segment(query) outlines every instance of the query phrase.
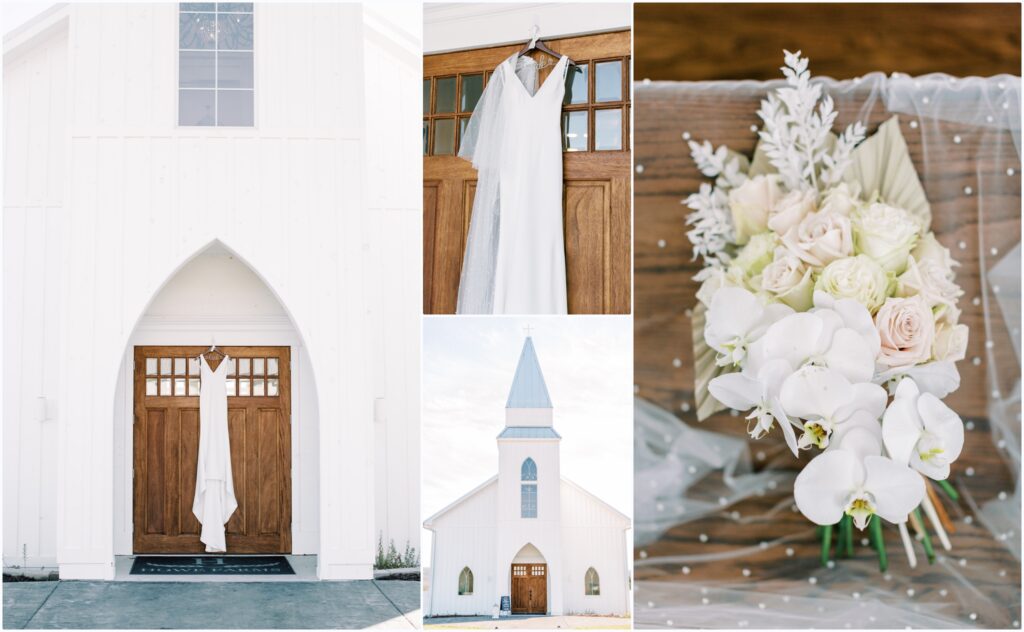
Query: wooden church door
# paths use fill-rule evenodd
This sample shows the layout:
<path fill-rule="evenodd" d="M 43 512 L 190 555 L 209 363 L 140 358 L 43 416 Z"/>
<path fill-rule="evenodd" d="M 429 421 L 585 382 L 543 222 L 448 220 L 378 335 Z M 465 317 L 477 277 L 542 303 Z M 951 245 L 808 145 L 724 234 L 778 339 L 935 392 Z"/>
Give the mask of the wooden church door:
<path fill-rule="evenodd" d="M 199 404 L 200 366 L 197 356 L 209 348 L 204 346 L 136 346 L 134 354 L 134 518 L 133 548 L 135 553 L 199 553 L 206 549 L 199 539 L 201 525 L 192 513 L 199 440 Z M 291 553 L 290 349 L 286 347 L 222 347 L 232 363 L 227 370 L 228 418 L 234 491 L 239 505 L 226 526 L 227 553 Z"/>
<path fill-rule="evenodd" d="M 552 49 L 577 61 L 576 71 L 569 74 L 562 114 L 563 154 L 563 218 L 569 313 L 629 313 L 631 256 L 630 47 L 630 31 L 624 31 L 546 41 Z M 492 70 L 502 61 L 521 48 L 522 44 L 424 56 L 422 149 L 424 157 L 423 286 L 423 310 L 427 314 L 454 313 L 477 176 L 470 163 L 457 157 L 461 137 Z M 540 81 L 544 80 L 556 60 L 546 56 L 539 59 L 551 63 L 540 71 Z"/>
<path fill-rule="evenodd" d="M 512 564 L 512 573 L 511 605 L 513 614 L 547 614 L 547 564 Z"/>

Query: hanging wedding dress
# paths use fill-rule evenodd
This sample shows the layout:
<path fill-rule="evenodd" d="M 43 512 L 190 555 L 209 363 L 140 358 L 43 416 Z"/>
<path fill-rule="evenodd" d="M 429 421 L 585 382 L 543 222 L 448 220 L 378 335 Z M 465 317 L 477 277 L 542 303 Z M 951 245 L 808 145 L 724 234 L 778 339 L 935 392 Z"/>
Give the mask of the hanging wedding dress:
<path fill-rule="evenodd" d="M 215 370 L 211 369 L 201 354 L 200 425 L 199 449 L 195 493 L 192 511 L 202 525 L 200 539 L 206 546 L 206 552 L 226 552 L 225 524 L 238 506 L 234 493 L 229 440 L 225 376 L 230 360 L 226 355 Z"/>
<path fill-rule="evenodd" d="M 492 74 L 467 127 L 458 155 L 471 161 L 479 173 L 459 290 L 457 313 L 465 314 L 567 314 L 567 306 L 562 209 L 562 164 L 561 111 L 568 58 L 562 55 L 545 81 L 538 88 L 538 66 L 536 60 L 515 54 L 500 64 Z"/>

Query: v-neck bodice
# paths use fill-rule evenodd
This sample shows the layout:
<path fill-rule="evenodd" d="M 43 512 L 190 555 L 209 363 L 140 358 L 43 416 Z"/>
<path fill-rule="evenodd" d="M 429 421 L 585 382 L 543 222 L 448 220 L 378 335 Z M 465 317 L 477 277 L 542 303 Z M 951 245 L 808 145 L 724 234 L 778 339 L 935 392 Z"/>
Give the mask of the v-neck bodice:
<path fill-rule="evenodd" d="M 545 88 L 559 73 L 559 69 L 564 67 L 568 59 L 565 55 L 561 56 L 543 82 L 538 82 L 540 66 L 537 61 L 527 56 L 521 56 L 517 53 L 514 61 L 510 59 L 510 63 L 506 65 L 509 72 L 508 80 L 518 84 L 530 99 L 538 96 Z"/>

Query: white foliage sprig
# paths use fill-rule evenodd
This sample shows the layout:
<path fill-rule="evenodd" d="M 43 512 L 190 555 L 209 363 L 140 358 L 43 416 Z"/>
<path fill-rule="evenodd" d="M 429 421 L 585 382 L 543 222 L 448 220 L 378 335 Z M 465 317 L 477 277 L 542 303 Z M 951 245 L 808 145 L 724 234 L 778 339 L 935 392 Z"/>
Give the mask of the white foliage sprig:
<path fill-rule="evenodd" d="M 706 266 L 713 267 L 721 267 L 727 264 L 731 258 L 726 249 L 735 239 L 727 195 L 722 190 L 707 183 L 702 183 L 698 192 L 691 194 L 682 202 L 693 211 L 687 215 L 686 224 L 693 227 L 686 233 L 694 248 L 694 258 L 702 257 Z"/>
<path fill-rule="evenodd" d="M 701 172 L 708 177 L 716 178 L 716 187 L 727 189 L 739 186 L 747 179 L 746 173 L 742 172 L 740 161 L 737 157 L 730 158 L 729 152 L 726 146 L 722 145 L 716 149 L 709 141 L 698 143 L 691 140 L 689 144 L 691 155 Z"/>
<path fill-rule="evenodd" d="M 784 65 L 781 69 L 788 84 L 772 93 L 762 102 L 758 114 L 764 122 L 763 128 L 759 133 L 762 148 L 771 163 L 778 171 L 786 187 L 791 190 L 821 190 L 840 181 L 849 163 L 852 149 L 865 138 L 866 128 L 859 122 L 849 125 L 834 143 L 830 132 L 837 116 L 833 99 L 829 96 L 822 96 L 822 85 L 810 82 L 809 60 L 796 53 L 785 51 Z"/>

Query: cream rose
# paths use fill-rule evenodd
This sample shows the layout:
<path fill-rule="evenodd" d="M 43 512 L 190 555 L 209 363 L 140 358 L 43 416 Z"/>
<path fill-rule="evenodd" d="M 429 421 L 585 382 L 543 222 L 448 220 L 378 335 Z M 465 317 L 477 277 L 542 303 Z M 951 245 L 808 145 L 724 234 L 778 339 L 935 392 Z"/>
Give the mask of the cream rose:
<path fill-rule="evenodd" d="M 752 276 L 761 272 L 773 259 L 773 253 L 777 245 L 777 238 L 773 233 L 767 232 L 751 236 L 748 242 L 739 252 L 731 263 L 730 268 L 734 267 L 740 269 L 746 276 Z"/>
<path fill-rule="evenodd" d="M 943 322 L 936 323 L 935 338 L 932 349 L 933 359 L 939 361 L 948 360 L 956 362 L 965 358 L 967 348 L 969 329 L 965 324 L 950 325 Z"/>
<path fill-rule="evenodd" d="M 896 295 L 903 297 L 921 295 L 931 308 L 947 307 L 955 304 L 964 291 L 954 282 L 955 274 L 937 258 L 927 258 L 918 262 L 914 256 L 910 254 L 906 271 L 898 277 Z"/>
<path fill-rule="evenodd" d="M 874 318 L 881 342 L 881 348 L 877 360 L 881 364 L 891 368 L 907 368 L 928 361 L 932 356 L 935 337 L 935 326 L 934 317 L 930 308 L 920 295 L 906 298 L 889 298 L 878 311 Z"/>
<path fill-rule="evenodd" d="M 769 208 L 767 225 L 769 229 L 780 235 L 784 234 L 799 223 L 807 214 L 816 211 L 817 192 L 810 190 L 806 191 L 791 191 L 776 202 L 773 206 Z"/>
<path fill-rule="evenodd" d="M 729 192 L 729 204 L 734 226 L 736 244 L 745 245 L 751 236 L 768 230 L 768 211 L 783 195 L 780 176 L 774 175 L 759 175 L 748 179 L 742 184 Z"/>
<path fill-rule="evenodd" d="M 781 302 L 799 312 L 806 311 L 813 305 L 813 294 L 814 284 L 812 280 L 812 271 L 805 263 L 785 248 L 778 248 L 775 253 L 775 259 L 763 269 L 759 282 L 762 290 L 768 292 Z"/>
<path fill-rule="evenodd" d="M 823 197 L 819 208 L 821 212 L 837 212 L 848 216 L 859 208 L 862 203 L 859 198 L 857 190 L 859 186 L 852 187 L 847 183 L 842 183 L 828 190 Z"/>
<path fill-rule="evenodd" d="M 874 203 L 852 215 L 853 223 L 854 243 L 857 254 L 863 254 L 872 258 L 887 271 L 899 274 L 905 270 L 909 254 L 917 242 L 921 229 L 920 221 L 904 209 L 881 203 Z"/>
<path fill-rule="evenodd" d="M 928 232 L 918 241 L 911 253 L 914 257 L 916 261 L 921 262 L 931 260 L 936 262 L 953 274 L 952 269 L 960 264 L 952 258 L 949 250 L 940 243 L 936 238 L 933 232 Z"/>
<path fill-rule="evenodd" d="M 834 260 L 850 256 L 853 252 L 852 229 L 850 219 L 843 214 L 816 212 L 807 214 L 797 225 L 792 227 L 782 238 L 783 244 L 797 256 L 810 265 L 817 267 L 826 266 Z"/>
<path fill-rule="evenodd" d="M 825 292 L 837 298 L 846 298 L 855 299 L 866 307 L 870 313 L 874 313 L 885 301 L 889 294 L 891 283 L 890 277 L 872 260 L 862 255 L 835 260 L 823 269 L 815 284 L 816 290 Z"/>

